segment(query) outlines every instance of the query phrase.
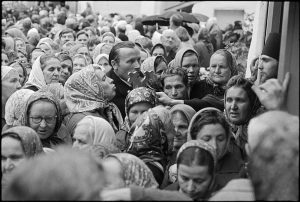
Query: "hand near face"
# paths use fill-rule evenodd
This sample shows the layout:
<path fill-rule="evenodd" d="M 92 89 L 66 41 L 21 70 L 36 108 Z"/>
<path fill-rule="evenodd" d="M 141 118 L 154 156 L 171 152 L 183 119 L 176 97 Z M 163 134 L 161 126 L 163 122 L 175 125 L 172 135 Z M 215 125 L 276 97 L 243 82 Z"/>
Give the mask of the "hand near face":
<path fill-rule="evenodd" d="M 163 103 L 165 105 L 171 105 L 171 104 L 173 100 L 174 99 L 172 99 L 169 97 L 163 92 L 156 92 L 156 94 L 159 98 L 158 97 L 159 102 Z"/>
<path fill-rule="evenodd" d="M 259 99 L 261 103 L 265 106 L 267 110 L 279 110 L 286 109 L 286 99 L 288 88 L 288 87 L 290 80 L 290 74 L 291 73 L 287 72 L 284 79 L 283 83 L 282 83 L 277 79 L 270 79 L 268 80 L 264 83 L 260 85 L 259 86 L 255 85 L 252 86 L 252 90 L 255 92 Z"/>

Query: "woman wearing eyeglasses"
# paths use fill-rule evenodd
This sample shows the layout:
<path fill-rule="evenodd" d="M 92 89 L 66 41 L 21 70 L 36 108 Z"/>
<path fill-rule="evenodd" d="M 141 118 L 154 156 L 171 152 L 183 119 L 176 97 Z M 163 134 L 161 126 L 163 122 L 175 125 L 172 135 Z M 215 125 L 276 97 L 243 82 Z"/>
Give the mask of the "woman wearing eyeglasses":
<path fill-rule="evenodd" d="M 42 90 L 37 91 L 31 95 L 27 102 L 24 112 L 22 121 L 22 125 L 30 127 L 36 131 L 40 138 L 42 143 L 43 147 L 52 148 L 57 145 L 63 144 L 64 142 L 57 134 L 61 126 L 62 120 L 62 114 L 61 109 L 59 103 L 53 94 L 48 91 Z"/>

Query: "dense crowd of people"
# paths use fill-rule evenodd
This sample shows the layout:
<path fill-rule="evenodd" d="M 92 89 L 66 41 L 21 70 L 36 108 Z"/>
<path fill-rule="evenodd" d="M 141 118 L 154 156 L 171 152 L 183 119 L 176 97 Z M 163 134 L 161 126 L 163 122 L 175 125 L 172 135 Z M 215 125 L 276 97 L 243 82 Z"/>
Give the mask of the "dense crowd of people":
<path fill-rule="evenodd" d="M 238 21 L 221 31 L 215 18 L 210 18 L 203 26 L 196 23 L 186 23 L 180 14 L 171 15 L 168 26 L 158 26 L 142 25 L 142 19 L 129 14 L 125 16 L 115 13 L 105 16 L 94 13 L 89 4 L 82 14 L 73 14 L 67 5 L 50 3 L 17 12 L 8 7 L 2 14 L 2 48 L 1 52 L 2 120 L 1 152 L 2 158 L 2 200 L 179 200 L 210 201 L 299 200 L 299 117 L 287 112 L 286 96 L 291 75 L 287 73 L 283 81 L 277 80 L 280 46 L 280 34 L 270 32 L 261 54 L 251 62 L 251 78 L 245 78 L 247 53 L 251 40 L 251 33 L 243 30 L 242 22 Z M 247 50 L 243 55 L 237 50 Z"/>

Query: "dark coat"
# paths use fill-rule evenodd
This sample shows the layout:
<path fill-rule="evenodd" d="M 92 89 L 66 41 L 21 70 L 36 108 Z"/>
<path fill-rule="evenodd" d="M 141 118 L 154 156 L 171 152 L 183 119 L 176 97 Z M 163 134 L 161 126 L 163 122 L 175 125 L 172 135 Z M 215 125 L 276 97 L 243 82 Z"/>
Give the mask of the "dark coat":
<path fill-rule="evenodd" d="M 125 101 L 126 97 L 131 90 L 133 90 L 133 88 L 123 81 L 121 80 L 119 76 L 118 77 L 112 68 L 108 73 L 107 71 L 107 76 L 114 80 L 113 84 L 114 83 L 116 87 L 116 94 L 114 98 L 110 101 L 112 102 L 118 107 L 122 115 L 122 116 L 124 120 L 126 115 L 125 112 Z"/>

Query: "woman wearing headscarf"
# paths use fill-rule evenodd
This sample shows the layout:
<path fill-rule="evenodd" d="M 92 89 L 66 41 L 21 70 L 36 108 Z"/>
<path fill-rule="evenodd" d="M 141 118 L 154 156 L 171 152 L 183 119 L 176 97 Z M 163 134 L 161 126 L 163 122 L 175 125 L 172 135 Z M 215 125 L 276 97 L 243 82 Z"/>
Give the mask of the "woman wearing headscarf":
<path fill-rule="evenodd" d="M 11 62 L 9 66 L 15 68 L 17 71 L 19 75 L 19 79 L 21 86 L 25 86 L 24 85 L 28 78 L 27 71 L 27 70 L 24 63 L 18 62 L 20 61 L 16 61 L 12 63 Z"/>
<path fill-rule="evenodd" d="M 1 101 L 2 112 L 1 121 L 2 123 L 1 130 L 6 123 L 5 118 L 5 106 L 10 96 L 16 91 L 21 88 L 21 85 L 20 85 L 18 72 L 13 68 L 8 66 L 1 66 L 1 81 L 2 103 Z"/>
<path fill-rule="evenodd" d="M 40 39 L 40 36 L 37 29 L 36 28 L 32 28 L 28 31 L 27 35 L 28 43 L 34 47 L 36 47 Z"/>
<path fill-rule="evenodd" d="M 12 27 L 5 31 L 5 35 L 8 35 L 12 37 L 13 38 L 20 38 L 24 41 L 26 42 L 27 41 L 26 37 L 23 32 L 19 29 L 14 27 Z"/>
<path fill-rule="evenodd" d="M 147 71 L 149 72 L 152 71 L 156 74 L 159 75 L 161 75 L 162 72 L 167 69 L 167 62 L 163 56 L 157 55 L 159 56 L 154 56 L 146 58 L 142 64 L 141 65 L 141 72 L 144 73 Z"/>
<path fill-rule="evenodd" d="M 195 82 L 191 89 L 190 94 L 190 100 L 178 100 L 170 99 L 168 96 L 161 92 L 156 93 L 160 96 L 159 101 L 165 104 L 169 105 L 182 104 L 186 104 L 192 107 L 197 111 L 198 111 L 206 107 L 214 107 L 220 109 L 222 112 L 224 109 L 224 95 L 227 83 L 230 78 L 238 74 L 236 61 L 232 54 L 228 51 L 224 49 L 220 49 L 215 52 L 211 57 L 210 62 L 210 68 L 208 76 L 203 80 Z"/>
<path fill-rule="evenodd" d="M 52 47 L 49 43 L 45 41 L 46 42 L 42 42 L 37 44 L 37 48 L 39 48 L 45 52 L 47 54 L 53 54 L 54 52 Z"/>
<path fill-rule="evenodd" d="M 104 33 L 101 37 L 101 43 L 109 44 L 114 45 L 116 41 L 115 36 L 112 32 L 108 32 Z"/>
<path fill-rule="evenodd" d="M 212 193 L 218 189 L 218 187 L 215 183 L 215 173 L 217 162 L 216 151 L 212 146 L 201 140 L 191 140 L 182 145 L 182 146 L 179 150 L 177 156 L 176 164 L 177 176 L 178 181 L 171 185 L 166 188 L 166 190 L 178 190 L 191 198 L 195 201 L 199 201 L 208 200 Z M 191 180 L 194 180 L 193 186 L 190 186 Z"/>
<path fill-rule="evenodd" d="M 96 58 L 95 57 L 94 64 L 98 64 L 99 65 L 105 69 L 105 73 L 109 72 L 112 68 L 109 63 L 109 55 L 108 55 L 104 53 L 103 54 L 99 54 Z"/>
<path fill-rule="evenodd" d="M 21 164 L 24 160 L 29 159 L 35 157 L 44 153 L 43 149 L 42 144 L 36 132 L 32 129 L 28 127 L 24 126 L 17 126 L 2 132 L 1 139 L 1 144 L 2 166 L 2 193 L 6 187 L 8 179 L 10 178 L 12 171 Z M 19 158 L 15 158 L 16 155 Z"/>
<path fill-rule="evenodd" d="M 240 173 L 244 165 L 244 161 L 242 157 L 242 153 L 241 150 L 236 143 L 230 131 L 230 127 L 223 114 L 219 109 L 208 107 L 201 110 L 194 115 L 189 125 L 188 132 L 188 140 L 202 140 L 206 142 L 212 146 L 216 151 L 217 158 L 216 173 L 216 183 L 220 189 L 223 187 L 232 179 L 240 178 Z"/>
<path fill-rule="evenodd" d="M 105 119 L 98 117 L 88 115 L 83 118 L 77 125 L 75 129 L 73 139 L 75 140 L 73 144 L 73 148 L 77 148 L 83 150 L 87 150 L 93 146 L 96 145 L 107 145 L 108 148 L 114 145 L 116 141 L 115 133 L 112 127 L 111 126 Z"/>
<path fill-rule="evenodd" d="M 30 90 L 36 91 L 40 89 L 48 84 L 53 83 L 59 83 L 59 76 L 61 69 L 61 65 L 60 60 L 54 55 L 50 54 L 46 54 L 37 58 L 34 62 L 28 80 L 25 84 L 23 88 L 28 89 L 32 89 Z M 61 87 L 59 88 L 62 88 L 62 84 Z"/>
<path fill-rule="evenodd" d="M 183 104 L 178 104 L 174 106 L 170 109 L 170 110 L 173 126 L 174 124 L 175 131 L 172 156 L 166 170 L 163 183 L 160 188 L 163 188 L 170 184 L 172 182 L 173 182 L 169 175 L 169 167 L 176 163 L 176 158 L 178 151 L 183 144 L 187 141 L 187 135 L 189 123 L 196 112 L 193 108 L 187 105 Z"/>
<path fill-rule="evenodd" d="M 171 121 L 171 117 L 169 111 L 165 107 L 161 106 L 157 106 L 149 110 L 141 115 L 135 122 L 132 126 L 130 132 L 130 137 L 126 151 L 138 157 L 143 160 L 153 173 L 158 183 L 161 184 L 163 179 L 164 174 L 168 161 L 168 159 L 173 149 L 174 127 Z"/>
<path fill-rule="evenodd" d="M 71 75 L 65 84 L 64 89 L 64 99 L 66 100 L 66 104 L 70 112 L 65 118 L 65 122 L 69 132 L 73 137 L 74 130 L 78 122 L 83 118 L 88 115 L 90 115 L 104 118 L 110 123 L 114 130 L 114 131 L 118 131 L 123 123 L 123 120 L 120 112 L 116 105 L 115 105 L 109 101 L 115 96 L 115 87 L 112 83 L 112 79 L 106 76 L 104 72 L 100 71 L 96 74 L 95 69 L 87 67 L 82 70 Z"/>
<path fill-rule="evenodd" d="M 112 45 L 110 44 L 105 43 L 101 43 L 99 44 L 95 47 L 93 56 L 93 60 L 95 60 L 97 56 L 101 54 L 105 54 L 109 55 L 110 52 L 112 48 Z"/>
<path fill-rule="evenodd" d="M 128 39 L 130 41 L 135 42 L 136 39 L 140 36 L 141 36 L 140 32 L 139 31 L 134 29 L 135 30 L 132 30 L 127 33 Z"/>
<path fill-rule="evenodd" d="M 50 148 L 52 149 L 56 146 L 64 143 L 64 141 L 59 137 L 58 132 L 61 127 L 62 121 L 62 117 L 61 108 L 59 103 L 55 96 L 49 91 L 40 90 L 33 93 L 29 98 L 26 104 L 22 117 L 21 124 L 30 127 L 35 130 L 38 134 L 44 147 Z"/>
<path fill-rule="evenodd" d="M 15 46 L 14 39 L 10 36 L 6 36 L 2 37 L 3 41 L 2 44 L 4 41 L 5 45 L 5 51 L 8 52 L 15 51 Z"/>
<path fill-rule="evenodd" d="M 4 128 L 9 128 L 13 126 L 16 126 L 21 124 L 21 116 L 26 105 L 26 103 L 29 98 L 34 92 L 34 91 L 27 89 L 20 89 L 13 93 L 9 98 L 5 106 L 5 118 L 7 126 L 2 129 L 5 130 Z"/>
<path fill-rule="evenodd" d="M 27 54 L 26 50 L 26 46 L 25 41 L 21 38 L 15 37 L 14 39 L 15 45 L 15 49 L 16 51 L 20 51 Z"/>
<path fill-rule="evenodd" d="M 151 108 L 155 107 L 157 104 L 157 99 L 154 91 L 148 88 L 144 87 L 138 87 L 140 88 L 136 88 L 129 92 L 125 100 L 125 111 L 126 117 L 125 115 L 124 123 L 118 133 L 116 133 L 118 146 L 121 150 L 121 151 L 125 150 L 126 143 L 128 140 L 129 132 L 132 125 L 141 114 Z"/>
<path fill-rule="evenodd" d="M 227 89 L 224 96 L 224 106 L 225 104 L 224 114 L 227 120 L 231 127 L 232 134 L 237 144 L 242 151 L 244 161 L 247 160 L 247 154 L 245 149 L 245 145 L 248 141 L 248 126 L 250 119 L 257 115 L 258 110 L 261 105 L 257 96 L 251 88 L 253 83 L 239 75 L 233 77 L 228 81 L 227 85 Z"/>
<path fill-rule="evenodd" d="M 163 44 L 159 43 L 155 44 L 152 48 L 150 53 L 152 55 L 150 56 L 155 56 L 160 55 L 164 57 L 165 59 L 166 55 L 166 50 Z"/>
<path fill-rule="evenodd" d="M 110 154 L 106 156 L 103 162 L 104 169 L 106 173 L 108 184 L 106 188 L 115 189 L 133 186 L 137 186 L 145 188 L 157 188 L 158 184 L 155 179 L 152 172 L 148 167 L 142 160 L 135 156 L 131 154 L 125 153 L 116 153 L 114 154 Z"/>

